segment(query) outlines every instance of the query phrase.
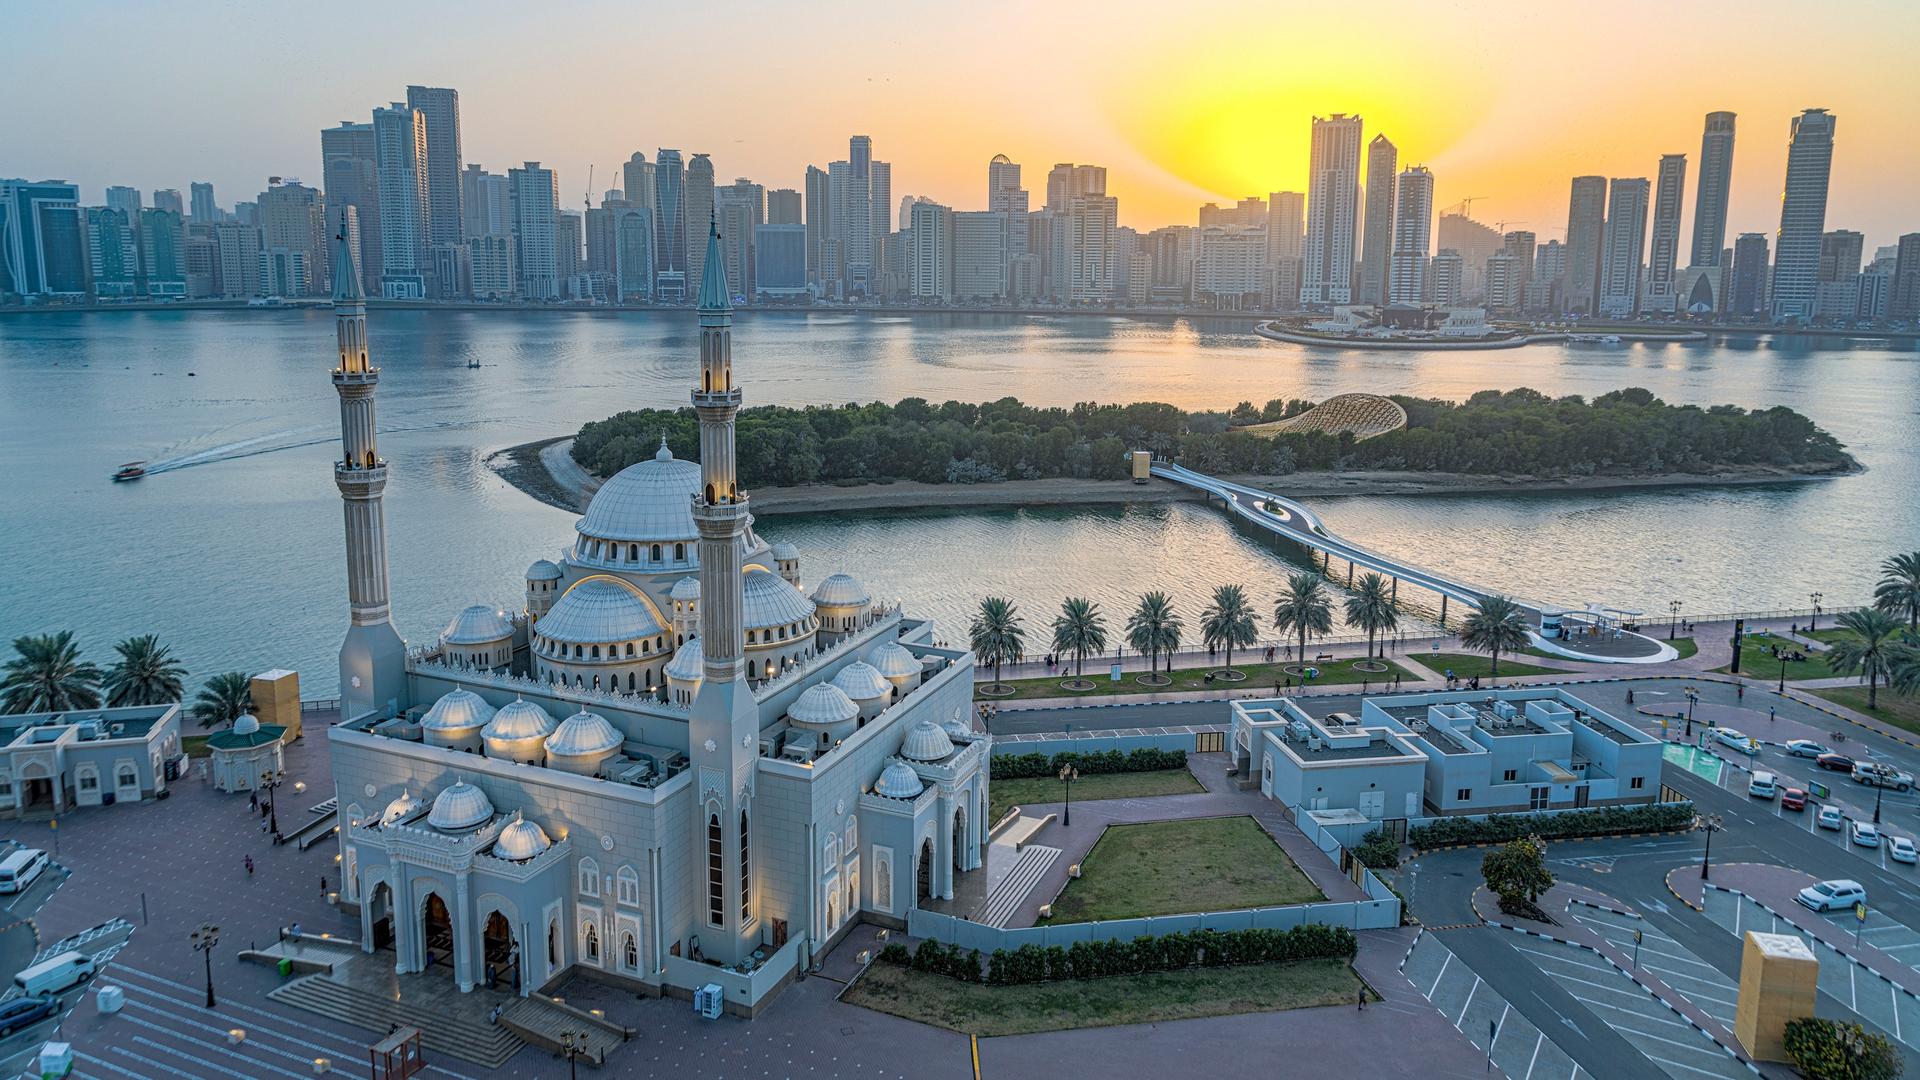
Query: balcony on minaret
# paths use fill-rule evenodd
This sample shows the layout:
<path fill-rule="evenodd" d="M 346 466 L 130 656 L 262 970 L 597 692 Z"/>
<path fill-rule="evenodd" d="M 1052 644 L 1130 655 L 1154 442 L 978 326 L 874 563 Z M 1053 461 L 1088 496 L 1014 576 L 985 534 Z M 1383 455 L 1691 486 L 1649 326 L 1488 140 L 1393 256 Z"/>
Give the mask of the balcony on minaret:
<path fill-rule="evenodd" d="M 330 373 L 335 386 L 362 385 L 371 385 L 378 382 L 380 371 L 379 367 L 370 367 L 363 370 L 351 371 L 337 367 Z"/>
<path fill-rule="evenodd" d="M 387 463 L 382 459 L 375 457 L 371 465 L 359 465 L 344 461 L 336 461 L 334 466 L 337 485 L 344 495 L 355 495 L 366 497 L 383 489 L 387 479 Z"/>
<path fill-rule="evenodd" d="M 738 387 L 721 390 L 695 390 L 692 394 L 692 403 L 696 409 L 703 408 L 739 408 L 742 402 L 742 394 Z"/>

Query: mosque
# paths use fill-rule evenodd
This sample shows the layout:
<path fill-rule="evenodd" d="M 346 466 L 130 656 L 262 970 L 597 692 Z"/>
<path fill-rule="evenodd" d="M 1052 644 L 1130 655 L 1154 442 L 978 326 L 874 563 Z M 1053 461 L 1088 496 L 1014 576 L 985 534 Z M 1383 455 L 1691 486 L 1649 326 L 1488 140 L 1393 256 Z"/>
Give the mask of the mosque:
<path fill-rule="evenodd" d="M 377 451 L 373 404 L 380 370 L 370 364 L 358 273 L 335 274 L 343 454 L 334 471 L 345 509 L 350 626 L 341 651 L 342 722 L 328 733 L 340 818 L 341 904 L 359 914 L 363 951 L 392 950 L 396 972 L 448 971 L 462 992 L 483 984 L 529 993 L 577 973 L 651 993 L 680 993 L 719 983 L 731 1010 L 749 1013 L 859 920 L 900 927 L 920 899 L 953 896 L 955 875 L 981 867 L 987 834 L 989 736 L 972 726 L 972 654 L 933 645 L 932 624 L 874 599 L 855 577 L 836 572 L 806 591 L 797 549 L 761 538 L 735 475 L 735 419 L 743 398 L 732 367 L 731 318 L 718 231 L 712 228 L 699 303 L 699 463 L 675 459 L 667 448 L 613 476 L 595 495 L 562 554 L 530 564 L 519 611 L 478 603 L 455 614 L 434 643 L 408 647 L 391 624 L 382 499 L 388 467 Z M 352 266 L 352 251 L 338 240 L 335 266 Z"/>

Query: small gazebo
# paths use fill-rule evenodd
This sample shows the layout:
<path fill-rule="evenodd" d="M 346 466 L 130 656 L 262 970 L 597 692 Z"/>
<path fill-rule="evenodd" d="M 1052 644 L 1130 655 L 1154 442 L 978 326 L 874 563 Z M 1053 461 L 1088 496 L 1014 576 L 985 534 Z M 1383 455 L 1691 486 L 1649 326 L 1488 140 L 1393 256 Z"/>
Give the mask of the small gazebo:
<path fill-rule="evenodd" d="M 213 785 L 218 790 L 228 792 L 246 791 L 258 787 L 262 776 L 279 776 L 283 771 L 283 744 L 286 728 L 279 725 L 263 725 L 253 714 L 242 714 L 229 729 L 209 736 L 206 743 Z"/>

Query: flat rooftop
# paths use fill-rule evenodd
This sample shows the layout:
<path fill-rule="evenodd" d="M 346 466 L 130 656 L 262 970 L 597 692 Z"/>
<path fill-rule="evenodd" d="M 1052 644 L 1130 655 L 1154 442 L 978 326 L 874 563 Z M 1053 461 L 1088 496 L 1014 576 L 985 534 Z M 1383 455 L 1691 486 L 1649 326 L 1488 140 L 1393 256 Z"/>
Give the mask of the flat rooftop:
<path fill-rule="evenodd" d="M 10 715 L 0 716 L 0 745 L 10 744 L 26 732 L 34 730 L 28 739 L 34 743 L 54 741 L 66 728 L 97 722 L 103 730 L 101 739 L 144 739 L 165 717 L 174 705 L 158 705 Z M 97 741 L 83 736 L 81 741 Z"/>
<path fill-rule="evenodd" d="M 1403 751 L 1385 739 L 1376 735 L 1364 744 L 1341 746 L 1331 746 L 1324 743 L 1316 748 L 1289 735 L 1281 739 L 1289 751 L 1304 761 L 1342 761 L 1407 757 Z"/>
<path fill-rule="evenodd" d="M 1636 737 L 1635 733 L 1628 732 L 1589 713 L 1582 712 L 1575 715 L 1575 721 L 1582 726 L 1599 734 L 1618 744 L 1624 745 L 1650 741 L 1644 737 Z"/>

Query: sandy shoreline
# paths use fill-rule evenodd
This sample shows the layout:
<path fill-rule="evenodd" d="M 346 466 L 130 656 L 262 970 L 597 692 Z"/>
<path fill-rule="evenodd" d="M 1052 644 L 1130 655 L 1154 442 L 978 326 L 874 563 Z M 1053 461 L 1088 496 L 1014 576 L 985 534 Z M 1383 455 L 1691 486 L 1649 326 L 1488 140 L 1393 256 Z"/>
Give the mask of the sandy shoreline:
<path fill-rule="evenodd" d="M 1203 497 L 1194 490 L 1165 481 L 1046 479 L 971 485 L 927 484 L 907 481 L 846 487 L 823 485 L 762 489 L 751 492 L 753 511 L 759 515 L 917 508 L 953 509 L 1196 501 Z M 1225 477 L 1231 481 L 1268 489 L 1290 497 L 1321 497 L 1355 495 L 1522 494 L 1805 482 L 1855 474 L 1861 469 L 1813 473 L 1770 467 L 1755 467 L 1703 475 L 1673 474 L 1621 477 L 1542 478 L 1408 472 L 1304 472 L 1281 476 L 1261 475 Z M 490 453 L 487 463 L 514 487 L 548 505 L 580 513 L 600 482 L 563 459 L 550 468 L 547 461 L 566 455 L 572 437 L 562 435 Z"/>

